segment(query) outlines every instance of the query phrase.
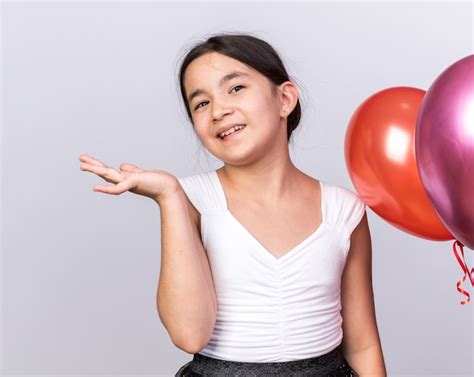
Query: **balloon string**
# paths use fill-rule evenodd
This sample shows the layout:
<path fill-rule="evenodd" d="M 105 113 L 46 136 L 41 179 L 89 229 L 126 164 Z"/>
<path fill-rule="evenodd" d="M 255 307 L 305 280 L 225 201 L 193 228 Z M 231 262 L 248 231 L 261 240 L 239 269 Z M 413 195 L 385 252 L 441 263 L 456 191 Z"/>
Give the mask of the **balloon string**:
<path fill-rule="evenodd" d="M 470 301 L 470 296 L 468 292 L 460 288 L 461 284 L 466 280 L 466 277 L 468 274 L 472 285 L 474 286 L 474 268 L 469 272 L 468 268 L 464 259 L 464 251 L 463 249 L 464 245 L 460 241 L 456 240 L 453 244 L 453 250 L 456 257 L 461 267 L 464 272 L 464 276 L 456 284 L 458 292 L 467 296 L 467 301 L 461 301 L 461 304 L 464 305 Z M 462 255 L 462 259 L 458 254 L 456 247 L 458 244 Z"/>

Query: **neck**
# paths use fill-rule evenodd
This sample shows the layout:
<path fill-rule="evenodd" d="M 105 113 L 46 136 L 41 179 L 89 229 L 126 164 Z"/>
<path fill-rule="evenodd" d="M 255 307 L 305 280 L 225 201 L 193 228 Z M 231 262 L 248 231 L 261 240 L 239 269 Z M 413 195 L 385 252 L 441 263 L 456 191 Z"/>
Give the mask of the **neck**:
<path fill-rule="evenodd" d="M 226 188 L 239 195 L 263 203 L 274 203 L 281 200 L 294 190 L 296 184 L 302 173 L 299 169 L 296 168 L 291 160 L 288 159 L 283 161 L 273 161 L 269 163 L 250 166 L 239 166 L 226 164 L 221 168 L 217 170 L 220 179 L 225 182 Z"/>

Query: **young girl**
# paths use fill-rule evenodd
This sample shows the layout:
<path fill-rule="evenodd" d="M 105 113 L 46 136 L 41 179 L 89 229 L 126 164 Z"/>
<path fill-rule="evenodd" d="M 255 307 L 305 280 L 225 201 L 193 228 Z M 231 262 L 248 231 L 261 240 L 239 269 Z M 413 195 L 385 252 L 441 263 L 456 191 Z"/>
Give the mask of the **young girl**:
<path fill-rule="evenodd" d="M 292 133 L 299 123 L 301 112 L 296 85 L 291 81 L 277 52 L 266 42 L 252 35 L 227 33 L 213 36 L 193 47 L 182 60 L 179 79 L 181 92 L 188 116 L 202 145 L 225 164 L 220 169 L 178 178 L 162 170 L 145 170 L 130 164 L 122 164 L 119 172 L 86 155 L 81 156 L 81 169 L 93 172 L 113 184 L 108 186 L 96 185 L 93 190 L 111 194 L 120 194 L 127 191 L 150 197 L 160 206 L 161 226 L 161 267 L 157 298 L 159 316 L 175 345 L 193 355 L 193 359 L 178 370 L 175 376 L 387 376 L 375 316 L 371 274 L 371 244 L 365 205 L 355 193 L 343 187 L 314 179 L 297 168 L 290 159 L 288 144 Z"/>

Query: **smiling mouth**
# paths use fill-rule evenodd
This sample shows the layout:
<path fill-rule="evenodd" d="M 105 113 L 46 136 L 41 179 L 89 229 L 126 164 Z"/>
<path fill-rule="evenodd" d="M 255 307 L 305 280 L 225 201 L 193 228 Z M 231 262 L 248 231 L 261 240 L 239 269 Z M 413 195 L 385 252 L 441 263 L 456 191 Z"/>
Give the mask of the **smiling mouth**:
<path fill-rule="evenodd" d="M 246 126 L 246 124 L 239 125 L 241 128 L 229 134 L 222 137 L 218 135 L 217 137 L 222 141 L 224 141 L 234 136 L 234 134 L 240 133 Z"/>

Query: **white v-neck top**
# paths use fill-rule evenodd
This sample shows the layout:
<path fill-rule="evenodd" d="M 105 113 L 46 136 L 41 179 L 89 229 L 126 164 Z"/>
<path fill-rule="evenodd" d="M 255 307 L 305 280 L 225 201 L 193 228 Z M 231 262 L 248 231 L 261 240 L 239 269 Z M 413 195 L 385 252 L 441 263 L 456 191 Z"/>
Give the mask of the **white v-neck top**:
<path fill-rule="evenodd" d="M 203 244 L 208 256 L 215 286 L 218 306 L 216 322 L 210 342 L 198 353 L 218 359 L 249 362 L 266 362 L 289 361 L 319 356 L 332 351 L 341 343 L 343 338 L 340 293 L 341 279 L 350 244 L 350 235 L 365 213 L 366 206 L 357 194 L 346 188 L 320 181 L 322 222 L 314 232 L 285 254 L 278 258 L 269 252 L 229 211 L 224 190 L 216 171 L 209 171 L 184 177 L 178 179 L 188 198 L 201 215 L 201 235 Z"/>

